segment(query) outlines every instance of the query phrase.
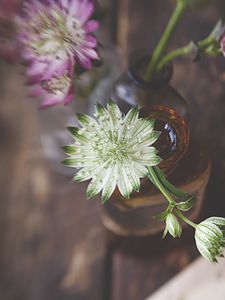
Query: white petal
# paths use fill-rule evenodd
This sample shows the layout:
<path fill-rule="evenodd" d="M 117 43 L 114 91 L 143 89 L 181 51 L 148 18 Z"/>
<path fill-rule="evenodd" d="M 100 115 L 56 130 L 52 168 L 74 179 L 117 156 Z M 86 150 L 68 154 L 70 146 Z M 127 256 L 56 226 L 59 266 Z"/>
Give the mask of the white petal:
<path fill-rule="evenodd" d="M 134 156 L 132 157 L 134 161 L 147 167 L 152 166 L 158 165 L 162 160 L 159 156 L 155 155 L 156 156 L 153 156 L 149 158 L 147 157 L 148 158 L 143 157 L 143 159 L 140 155 L 140 157 L 134 157 Z"/>
<path fill-rule="evenodd" d="M 154 120 L 143 119 L 139 119 L 136 125 L 133 129 L 131 133 L 133 139 L 134 138 L 139 137 L 140 139 L 151 133 L 154 127 Z"/>
<path fill-rule="evenodd" d="M 148 172 L 147 168 L 142 164 L 137 161 L 138 162 L 134 162 L 133 160 L 132 165 L 132 169 L 136 174 L 138 177 L 142 178 L 146 176 L 147 176 Z"/>
<path fill-rule="evenodd" d="M 87 128 L 88 126 L 88 129 L 93 128 L 93 130 L 95 129 L 99 129 L 99 126 L 95 119 L 85 114 L 78 113 L 77 116 L 77 118 L 80 124 L 85 127 Z"/>
<path fill-rule="evenodd" d="M 107 108 L 109 112 L 110 116 L 110 119 L 113 126 L 118 126 L 120 119 L 121 121 L 122 115 L 122 114 L 118 106 L 111 100 L 110 99 L 107 105 Z"/>
<path fill-rule="evenodd" d="M 127 176 L 126 172 L 122 166 L 119 170 L 118 183 L 118 187 L 120 192 L 124 197 L 129 198 L 130 195 L 132 191 L 133 190 L 132 185 Z"/>
<path fill-rule="evenodd" d="M 109 113 L 101 104 L 97 103 L 95 107 L 95 117 L 96 117 L 99 124 L 100 124 L 104 129 L 106 125 L 108 127 L 110 123 L 109 120 L 110 120 L 110 116 Z"/>
<path fill-rule="evenodd" d="M 87 198 L 89 199 L 97 195 L 103 188 L 108 181 L 110 175 L 111 169 L 109 168 L 105 169 L 101 169 L 100 172 L 98 172 L 92 180 L 90 184 L 88 185 L 87 192 Z"/>
<path fill-rule="evenodd" d="M 94 165 L 96 166 L 86 167 L 82 168 L 81 170 L 77 172 L 78 173 L 74 176 L 74 180 L 79 182 L 88 180 L 92 178 L 92 177 L 96 175 L 95 174 L 99 172 L 99 167 L 98 165 Z"/>
<path fill-rule="evenodd" d="M 213 259 L 211 254 L 209 250 L 205 245 L 201 243 L 199 239 L 196 239 L 196 244 L 197 248 L 202 256 L 206 259 L 210 261 L 211 262 L 213 262 Z"/>
<path fill-rule="evenodd" d="M 221 217 L 211 217 L 207 219 L 203 222 L 210 222 L 210 224 L 212 223 L 218 226 L 225 226 L 225 218 Z"/>
<path fill-rule="evenodd" d="M 131 147 L 137 145 L 137 144 L 141 147 L 145 146 L 149 146 L 155 143 L 158 139 L 161 133 L 157 131 L 152 131 L 152 132 L 148 134 L 150 135 L 145 135 L 145 137 L 141 137 L 141 134 L 139 139 L 139 136 L 137 139 L 133 139 L 131 143 L 130 144 Z"/>
<path fill-rule="evenodd" d="M 122 133 L 124 135 L 128 132 L 126 131 L 130 131 L 131 127 L 136 125 L 136 123 L 138 119 L 139 111 L 137 106 L 133 107 L 127 114 L 126 117 L 125 117 L 123 122 L 124 122 Z"/>
<path fill-rule="evenodd" d="M 102 201 L 103 203 L 107 201 L 111 196 L 115 189 L 117 184 L 118 173 L 117 170 L 117 166 L 115 166 L 112 170 L 108 181 L 103 188 L 102 197 Z"/>

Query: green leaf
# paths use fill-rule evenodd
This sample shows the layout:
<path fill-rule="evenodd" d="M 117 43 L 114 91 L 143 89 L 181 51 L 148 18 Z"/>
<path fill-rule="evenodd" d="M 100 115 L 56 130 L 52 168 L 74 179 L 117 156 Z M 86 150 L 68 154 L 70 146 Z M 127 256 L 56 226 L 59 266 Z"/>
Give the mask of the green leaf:
<path fill-rule="evenodd" d="M 182 211 L 186 211 L 190 210 L 193 206 L 196 200 L 197 199 L 193 196 L 190 196 L 190 198 L 184 202 L 177 203 L 176 207 L 180 210 Z"/>
<path fill-rule="evenodd" d="M 166 178 L 165 174 L 157 167 L 153 167 L 155 171 L 158 175 L 162 184 L 163 184 L 172 195 L 186 201 L 189 200 L 190 196 L 191 197 L 193 196 L 178 189 L 169 182 Z"/>

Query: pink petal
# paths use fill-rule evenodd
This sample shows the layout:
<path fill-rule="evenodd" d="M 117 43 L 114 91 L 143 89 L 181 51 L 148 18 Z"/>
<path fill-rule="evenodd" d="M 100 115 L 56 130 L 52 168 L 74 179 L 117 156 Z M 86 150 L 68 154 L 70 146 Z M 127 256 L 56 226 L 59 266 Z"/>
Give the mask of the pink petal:
<path fill-rule="evenodd" d="M 94 6 L 92 1 L 87 0 L 83 0 L 81 4 L 80 11 L 79 10 L 79 15 L 76 16 L 78 16 L 81 23 L 82 24 L 84 24 L 92 14 L 94 9 Z"/>
<path fill-rule="evenodd" d="M 57 60 L 58 59 L 54 59 L 49 63 L 48 68 L 45 73 L 44 75 L 43 73 L 43 79 L 46 80 L 50 78 L 51 78 L 52 75 L 56 73 L 59 75 L 60 75 L 68 68 L 68 64 L 66 60 L 61 59 Z"/>
<path fill-rule="evenodd" d="M 69 90 L 68 94 L 64 101 L 64 105 L 68 105 L 73 99 L 74 93 L 74 91 L 72 84 Z"/>
<path fill-rule="evenodd" d="M 87 22 L 84 27 L 85 31 L 88 33 L 95 31 L 98 27 L 99 26 L 99 22 L 94 20 L 91 20 Z"/>
<path fill-rule="evenodd" d="M 81 48 L 80 52 L 84 54 L 86 56 L 92 59 L 97 60 L 95 59 L 100 59 L 96 51 L 97 50 L 86 48 Z"/>
<path fill-rule="evenodd" d="M 91 35 L 87 35 L 89 36 L 86 36 L 84 42 L 83 40 L 82 45 L 90 48 L 95 48 L 97 45 L 97 41 L 95 37 Z"/>
<path fill-rule="evenodd" d="M 27 69 L 27 76 L 31 76 L 31 77 L 43 74 L 45 71 L 48 65 L 47 62 L 34 61 Z"/>
<path fill-rule="evenodd" d="M 87 57 L 80 52 L 79 53 L 77 56 L 78 61 L 81 65 L 82 66 L 86 69 L 90 69 L 92 65 L 91 63 L 91 59 L 88 57 Z"/>
<path fill-rule="evenodd" d="M 70 1 L 69 10 L 69 14 L 73 15 L 77 15 L 80 9 L 81 4 L 79 0 L 72 0 Z"/>

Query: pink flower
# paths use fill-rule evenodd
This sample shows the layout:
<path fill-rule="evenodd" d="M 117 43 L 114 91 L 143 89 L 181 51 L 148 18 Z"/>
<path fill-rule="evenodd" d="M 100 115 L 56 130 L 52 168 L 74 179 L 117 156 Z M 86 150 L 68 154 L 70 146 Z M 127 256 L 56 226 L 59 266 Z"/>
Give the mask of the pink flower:
<path fill-rule="evenodd" d="M 73 70 L 72 68 L 68 66 L 67 70 L 64 71 L 64 73 L 56 73 L 54 74 L 50 77 L 41 79 L 41 81 L 36 84 L 33 84 L 31 88 L 30 96 L 35 97 L 39 97 L 41 100 L 41 108 L 45 108 L 54 105 L 62 103 L 67 104 L 71 102 L 73 98 L 73 88 L 72 84 Z"/>
<path fill-rule="evenodd" d="M 220 46 L 223 54 L 225 57 L 225 34 L 221 37 L 220 42 Z"/>
<path fill-rule="evenodd" d="M 92 0 L 50 0 L 42 1 L 32 0 L 25 2 L 24 15 L 19 21 L 18 25 L 20 26 L 21 30 L 19 38 L 23 46 L 22 57 L 28 62 L 27 70 L 27 74 L 31 82 L 38 84 L 43 100 L 43 105 L 53 105 L 62 102 L 65 104 L 72 100 L 71 92 L 72 88 L 67 86 L 68 82 L 72 85 L 72 80 L 74 65 L 79 64 L 86 69 L 90 69 L 92 60 L 99 59 L 96 49 L 97 43 L 96 39 L 91 33 L 98 27 L 98 22 L 93 20 L 89 20 L 94 8 Z M 50 84 L 51 88 L 51 94 L 47 88 L 43 88 L 43 82 Z M 66 81 L 66 88 L 62 88 L 62 82 Z"/>

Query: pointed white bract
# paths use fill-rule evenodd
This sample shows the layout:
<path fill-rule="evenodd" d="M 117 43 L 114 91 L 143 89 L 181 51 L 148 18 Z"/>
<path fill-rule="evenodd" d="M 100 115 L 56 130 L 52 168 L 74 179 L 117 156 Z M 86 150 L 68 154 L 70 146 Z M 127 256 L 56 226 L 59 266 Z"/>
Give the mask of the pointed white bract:
<path fill-rule="evenodd" d="M 140 185 L 140 178 L 147 176 L 148 172 L 147 167 L 155 166 L 160 163 L 161 159 L 157 154 L 157 150 L 151 145 L 158 139 L 160 132 L 154 130 L 154 120 L 139 118 L 139 112 L 138 107 L 132 108 L 125 117 L 123 116 L 119 108 L 114 102 L 110 100 L 106 108 L 97 103 L 96 108 L 95 119 L 83 114 L 77 115 L 81 128 L 70 127 L 69 130 L 74 138 L 74 144 L 64 147 L 65 152 L 70 156 L 62 162 L 68 166 L 80 169 L 74 178 L 77 181 L 91 180 L 87 190 L 87 197 L 92 198 L 102 190 L 102 201 L 104 202 L 108 200 L 117 186 L 123 197 L 129 198 L 132 191 L 139 191 Z"/>
<path fill-rule="evenodd" d="M 166 226 L 164 231 L 163 238 L 165 237 L 168 232 L 174 238 L 180 237 L 182 233 L 182 228 L 179 222 L 176 217 L 173 213 L 169 213 L 166 218 Z"/>

